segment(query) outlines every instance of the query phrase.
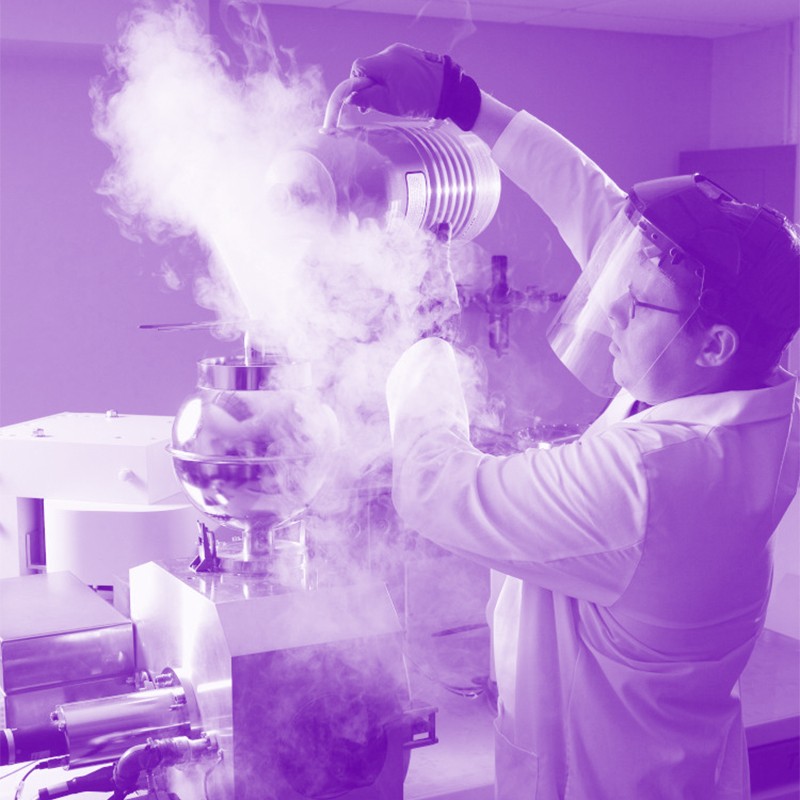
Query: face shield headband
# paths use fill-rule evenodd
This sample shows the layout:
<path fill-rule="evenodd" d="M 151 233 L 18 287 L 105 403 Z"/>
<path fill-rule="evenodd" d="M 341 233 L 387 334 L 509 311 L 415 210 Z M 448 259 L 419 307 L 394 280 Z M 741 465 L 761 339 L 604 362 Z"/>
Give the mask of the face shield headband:
<path fill-rule="evenodd" d="M 589 261 L 553 320 L 547 332 L 548 343 L 561 361 L 589 390 L 600 396 L 611 397 L 619 390 L 613 374 L 614 356 L 611 351 L 613 329 L 612 316 L 625 318 L 625 324 L 636 324 L 636 316 L 647 313 L 669 313 L 681 321 L 674 334 L 657 350 L 636 380 L 639 385 L 647 377 L 660 358 L 682 331 L 699 306 L 699 299 L 703 291 L 703 268 L 644 218 L 629 202 L 608 227 L 594 249 Z M 678 287 L 682 298 L 697 298 L 692 302 L 683 301 L 670 307 L 653 302 L 658 284 L 666 281 Z M 634 395 L 636 386 L 628 386 Z"/>

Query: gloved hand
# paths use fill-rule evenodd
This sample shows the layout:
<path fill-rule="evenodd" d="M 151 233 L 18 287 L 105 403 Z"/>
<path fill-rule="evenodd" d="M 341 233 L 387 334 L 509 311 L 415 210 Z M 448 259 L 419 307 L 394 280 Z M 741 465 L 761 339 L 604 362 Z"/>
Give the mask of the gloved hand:
<path fill-rule="evenodd" d="M 471 130 L 480 110 L 481 95 L 477 85 L 448 55 L 438 55 L 420 50 L 405 44 L 394 44 L 377 54 L 356 60 L 351 69 L 351 77 L 367 77 L 374 83 L 353 93 L 348 102 L 363 108 L 370 108 L 397 116 L 450 119 L 464 130 Z"/>

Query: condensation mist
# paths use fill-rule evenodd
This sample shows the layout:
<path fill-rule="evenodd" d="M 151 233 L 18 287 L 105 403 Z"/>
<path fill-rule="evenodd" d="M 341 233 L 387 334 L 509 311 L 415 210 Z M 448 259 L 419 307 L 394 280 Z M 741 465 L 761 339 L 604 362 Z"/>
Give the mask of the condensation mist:
<path fill-rule="evenodd" d="M 160 10 L 147 6 L 133 11 L 116 46 L 107 53 L 108 75 L 93 86 L 95 135 L 110 147 L 113 159 L 100 188 L 125 235 L 164 242 L 185 236 L 197 242 L 202 257 L 194 287 L 197 303 L 215 312 L 225 331 L 236 330 L 265 350 L 310 363 L 316 389 L 338 418 L 339 442 L 329 479 L 313 503 L 316 540 L 329 542 L 329 555 L 347 572 L 365 563 L 384 572 L 396 569 L 408 541 L 403 535 L 373 536 L 364 541 L 354 533 L 379 522 L 393 528 L 393 510 L 362 489 L 389 485 L 390 442 L 385 396 L 385 379 L 398 356 L 424 332 L 446 326 L 458 309 L 455 286 L 447 266 L 459 277 L 475 269 L 474 251 L 467 246 L 445 245 L 432 234 L 400 223 L 387 227 L 377 215 L 338 212 L 330 190 L 303 155 L 326 135 L 320 132 L 330 89 L 348 75 L 327 76 L 327 88 L 318 67 L 302 67 L 273 40 L 260 5 L 239 0 L 226 4 L 227 25 L 247 57 L 248 69 L 235 71 L 213 37 L 207 35 L 190 2 L 183 0 Z M 482 408 L 480 370 L 465 356 L 462 370 L 474 410 Z"/>
<path fill-rule="evenodd" d="M 196 238 L 207 257 L 207 274 L 195 282 L 197 303 L 215 311 L 222 322 L 246 333 L 260 346 L 312 364 L 315 384 L 340 421 L 346 480 L 383 467 L 389 458 L 384 389 L 387 371 L 405 347 L 456 310 L 441 267 L 443 249 L 431 234 L 397 224 L 387 231 L 376 219 L 337 214 L 319 181 L 294 154 L 318 138 L 328 94 L 318 68 L 297 66 L 290 53 L 274 50 L 265 18 L 245 3 L 236 3 L 243 47 L 253 68 L 236 77 L 214 39 L 205 34 L 190 2 L 179 2 L 162 11 L 142 7 L 134 12 L 116 47 L 108 53 L 109 76 L 93 88 L 95 134 L 112 149 L 114 160 L 100 187 L 128 236 L 143 233 L 158 241 L 184 236 Z M 348 76 L 332 76 L 331 84 Z"/>
<path fill-rule="evenodd" d="M 236 36 L 250 67 L 241 75 L 204 29 L 188 0 L 164 8 L 140 7 L 130 17 L 117 45 L 107 53 L 108 74 L 93 87 L 95 133 L 114 155 L 100 188 L 125 235 L 163 242 L 187 238 L 196 242 L 202 255 L 194 290 L 198 304 L 215 312 L 224 331 L 237 330 L 252 345 L 311 365 L 314 387 L 338 419 L 339 441 L 329 479 L 312 504 L 309 524 L 319 573 L 356 580 L 366 572 L 386 582 L 395 604 L 404 603 L 404 563 L 424 546 L 397 521 L 388 493 L 391 447 L 385 395 L 386 376 L 402 352 L 423 334 L 449 327 L 459 311 L 455 281 L 475 273 L 475 251 L 400 223 L 387 226 L 377 214 L 342 212 L 306 153 L 326 135 L 320 132 L 330 90 L 348 75 L 322 76 L 318 67 L 302 67 L 273 40 L 259 6 L 238 0 L 227 8 L 237 14 Z M 443 640 L 432 637 L 438 623 L 416 620 L 424 642 L 418 646 L 409 635 L 407 655 L 427 670 Z M 345 659 L 363 687 L 375 681 L 376 664 L 356 648 Z M 482 409 L 480 370 L 465 356 L 461 363 L 472 410 Z M 291 692 L 284 697 L 287 719 L 304 711 Z M 422 598 L 414 614 L 444 616 Z M 352 197 L 354 209 L 370 207 L 369 197 Z M 365 724 L 350 737 L 367 736 L 369 716 L 356 718 Z M 397 687 L 387 684 L 375 691 L 393 698 Z M 471 653 L 462 672 L 474 675 Z M 464 596 L 452 591 L 451 600 L 460 607 Z M 175 285 L 179 280 L 171 268 L 166 274 Z"/>

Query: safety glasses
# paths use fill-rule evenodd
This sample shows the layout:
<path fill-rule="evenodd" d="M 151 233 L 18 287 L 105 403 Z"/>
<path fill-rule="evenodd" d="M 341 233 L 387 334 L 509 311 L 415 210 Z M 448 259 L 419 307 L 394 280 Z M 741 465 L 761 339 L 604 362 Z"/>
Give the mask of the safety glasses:
<path fill-rule="evenodd" d="M 640 300 L 634 295 L 631 284 L 628 284 L 628 296 L 629 306 L 628 313 L 631 320 L 635 318 L 637 308 L 645 308 L 671 314 L 678 315 L 683 313 L 681 310 L 650 303 Z"/>

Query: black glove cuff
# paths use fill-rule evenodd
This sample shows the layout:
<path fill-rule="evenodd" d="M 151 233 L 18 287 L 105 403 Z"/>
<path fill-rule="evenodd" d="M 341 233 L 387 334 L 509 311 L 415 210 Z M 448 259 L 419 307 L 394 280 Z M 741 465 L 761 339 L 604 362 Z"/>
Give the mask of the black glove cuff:
<path fill-rule="evenodd" d="M 475 81 L 463 72 L 462 68 L 446 54 L 443 58 L 444 65 L 442 89 L 438 107 L 434 115 L 438 119 L 449 118 L 463 130 L 468 131 L 472 129 L 479 113 L 481 102 L 480 90 Z"/>

